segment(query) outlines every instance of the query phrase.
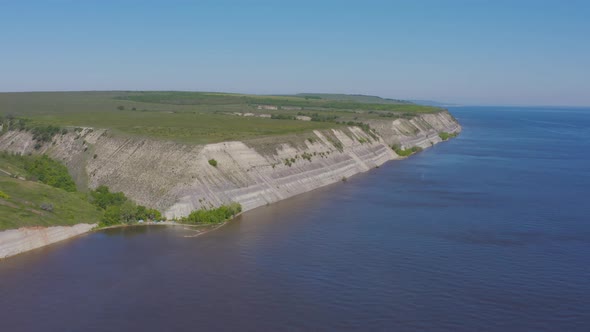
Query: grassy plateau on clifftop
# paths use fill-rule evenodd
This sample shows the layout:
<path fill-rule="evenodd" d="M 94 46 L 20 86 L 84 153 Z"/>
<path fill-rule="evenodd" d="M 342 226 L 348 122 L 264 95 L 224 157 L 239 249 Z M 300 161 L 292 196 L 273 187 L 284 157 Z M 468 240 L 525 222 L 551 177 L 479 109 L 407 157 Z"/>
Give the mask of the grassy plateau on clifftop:
<path fill-rule="evenodd" d="M 5 117 L 11 116 L 28 119 L 31 126 L 82 127 L 105 128 L 115 134 L 141 136 L 198 144 L 203 144 L 234 140 L 246 140 L 261 137 L 302 133 L 317 129 L 335 128 L 347 122 L 361 122 L 368 119 L 406 117 L 421 113 L 438 112 L 440 108 L 418 105 L 407 102 L 371 96 L 327 94 L 305 94 L 285 96 L 273 96 L 196 92 L 130 92 L 117 91 L 113 92 L 54 92 L 0 93 L 0 116 Z M 297 116 L 310 118 L 311 121 L 296 120 Z"/>

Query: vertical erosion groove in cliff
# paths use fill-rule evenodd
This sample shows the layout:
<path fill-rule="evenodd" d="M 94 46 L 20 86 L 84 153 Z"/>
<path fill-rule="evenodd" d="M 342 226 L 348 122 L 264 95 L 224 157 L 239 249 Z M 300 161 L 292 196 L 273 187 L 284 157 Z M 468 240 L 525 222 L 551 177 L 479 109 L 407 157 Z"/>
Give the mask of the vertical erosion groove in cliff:
<path fill-rule="evenodd" d="M 0 137 L 0 149 L 23 153 L 46 153 L 66 164 L 80 186 L 96 187 L 100 185 L 107 185 L 114 191 L 122 191 L 138 203 L 160 209 L 169 218 L 187 216 L 192 210 L 218 206 L 225 203 L 236 202 L 241 203 L 245 211 L 324 186 L 372 169 L 390 160 L 399 158 L 390 147 L 393 143 L 405 149 L 415 146 L 427 148 L 441 141 L 440 132 L 456 133 L 462 128 L 447 111 L 391 120 L 371 120 L 367 122 L 379 136 L 369 134 L 357 127 L 351 127 L 310 132 L 296 137 L 282 136 L 244 142 L 235 141 L 197 146 L 150 139 L 113 136 L 104 130 L 88 128 L 79 133 L 63 135 L 55 139 L 55 144 L 47 144 L 35 152 L 31 135 L 26 132 L 9 132 Z M 216 166 L 211 165 L 210 160 L 216 160 Z"/>

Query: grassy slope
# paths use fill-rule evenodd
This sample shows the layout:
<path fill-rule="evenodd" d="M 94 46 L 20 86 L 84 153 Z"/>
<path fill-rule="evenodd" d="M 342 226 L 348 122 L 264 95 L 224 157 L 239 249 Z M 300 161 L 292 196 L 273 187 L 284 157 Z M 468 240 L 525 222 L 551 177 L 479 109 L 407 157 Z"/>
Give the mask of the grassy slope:
<path fill-rule="evenodd" d="M 0 153 L 0 175 L 7 175 L 3 171 L 10 173 L 10 174 L 22 177 L 26 177 L 27 174 L 23 160 L 17 157 L 13 156 L 9 154 Z"/>
<path fill-rule="evenodd" d="M 89 203 L 84 193 L 72 193 L 38 182 L 20 180 L 11 177 L 0 171 L 0 191 L 10 196 L 7 200 L 0 198 L 0 230 L 11 229 L 27 226 L 45 226 L 72 225 L 80 223 L 95 223 L 99 221 L 103 213 Z M 0 154 L 0 169 L 15 175 L 27 177 L 27 172 L 24 168 L 23 159 L 15 156 Z M 53 204 L 53 212 L 45 211 L 39 207 L 44 203 Z"/>
<path fill-rule="evenodd" d="M 63 190 L 54 188 L 41 183 L 21 180 L 16 179 L 0 174 L 0 187 L 2 191 L 10 196 L 8 199 L 0 199 L 0 230 L 11 229 L 27 226 L 45 226 L 72 225 L 80 223 L 94 223 L 99 221 L 101 214 L 95 207 L 86 201 L 84 194 L 78 193 L 69 193 Z M 48 203 L 53 205 L 53 212 L 44 211 L 39 207 L 44 203 Z"/>
<path fill-rule="evenodd" d="M 319 112 L 338 117 L 337 121 L 355 121 L 378 117 L 382 112 L 408 113 L 435 112 L 439 109 L 368 96 L 338 95 L 327 95 L 317 94 L 314 98 L 308 99 L 303 96 L 266 96 L 214 93 L 182 92 L 120 92 L 66 92 L 0 93 L 0 115 L 12 114 L 16 116 L 31 118 L 35 123 L 62 126 L 85 126 L 99 128 L 108 128 L 117 133 L 144 136 L 201 144 L 233 140 L 246 140 L 260 137 L 302 133 L 317 129 L 335 128 L 339 125 L 333 122 L 310 122 L 291 120 L 277 120 L 255 117 L 242 117 L 230 114 L 234 112 L 262 114 L 286 114 L 296 115 L 300 112 L 309 113 Z M 257 105 L 272 105 L 282 107 L 298 107 L 302 110 L 258 110 Z M 118 110 L 118 106 L 123 106 L 125 110 Z"/>

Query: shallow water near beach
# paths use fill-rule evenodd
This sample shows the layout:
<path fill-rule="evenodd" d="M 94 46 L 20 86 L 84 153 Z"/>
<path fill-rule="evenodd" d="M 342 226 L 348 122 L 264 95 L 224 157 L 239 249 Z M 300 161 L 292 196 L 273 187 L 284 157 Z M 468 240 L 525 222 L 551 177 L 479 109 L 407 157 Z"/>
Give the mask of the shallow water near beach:
<path fill-rule="evenodd" d="M 465 128 L 460 136 L 402 161 L 390 162 L 377 169 L 324 188 L 248 212 L 222 228 L 194 238 L 194 231 L 183 227 L 151 226 L 104 230 L 0 261 L 0 326 L 2 331 L 170 331 L 221 330 L 269 331 L 287 330 L 482 331 L 590 331 L 590 144 L 590 109 L 462 107 L 450 109 Z"/>

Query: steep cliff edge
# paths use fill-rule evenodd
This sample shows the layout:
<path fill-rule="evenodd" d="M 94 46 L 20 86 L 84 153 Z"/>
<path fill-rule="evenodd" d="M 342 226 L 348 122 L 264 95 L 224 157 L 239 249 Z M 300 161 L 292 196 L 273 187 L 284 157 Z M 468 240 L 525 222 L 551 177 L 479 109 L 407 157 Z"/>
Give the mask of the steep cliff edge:
<path fill-rule="evenodd" d="M 416 146 L 426 148 L 442 141 L 438 134 L 442 132 L 454 133 L 460 131 L 461 127 L 448 111 L 392 120 L 370 120 L 366 122 L 379 134 L 368 133 L 354 126 L 328 130 L 318 130 L 305 134 L 256 139 L 243 142 L 236 141 L 204 145 L 190 145 L 144 138 L 113 135 L 106 130 L 85 128 L 78 132 L 55 136 L 53 141 L 36 150 L 32 135 L 24 131 L 9 131 L 0 137 L 0 149 L 21 153 L 46 153 L 66 164 L 80 187 L 106 185 L 115 191 L 122 191 L 140 204 L 158 208 L 169 218 L 182 217 L 199 208 L 216 206 L 233 201 L 241 203 L 245 211 L 330 184 L 378 166 L 390 160 L 399 158 L 391 148 L 390 144 L 397 144 L 405 148 Z M 216 166 L 210 165 L 209 160 L 216 160 Z"/>
<path fill-rule="evenodd" d="M 386 144 L 391 145 L 396 144 L 403 148 L 410 148 L 414 146 L 418 146 L 422 148 L 427 148 L 434 144 L 439 143 L 441 139 L 438 134 L 442 132 L 453 133 L 457 133 L 461 131 L 461 126 L 451 114 L 445 111 L 436 113 L 424 114 L 406 119 L 384 120 L 369 120 L 368 124 L 378 132 Z"/>

